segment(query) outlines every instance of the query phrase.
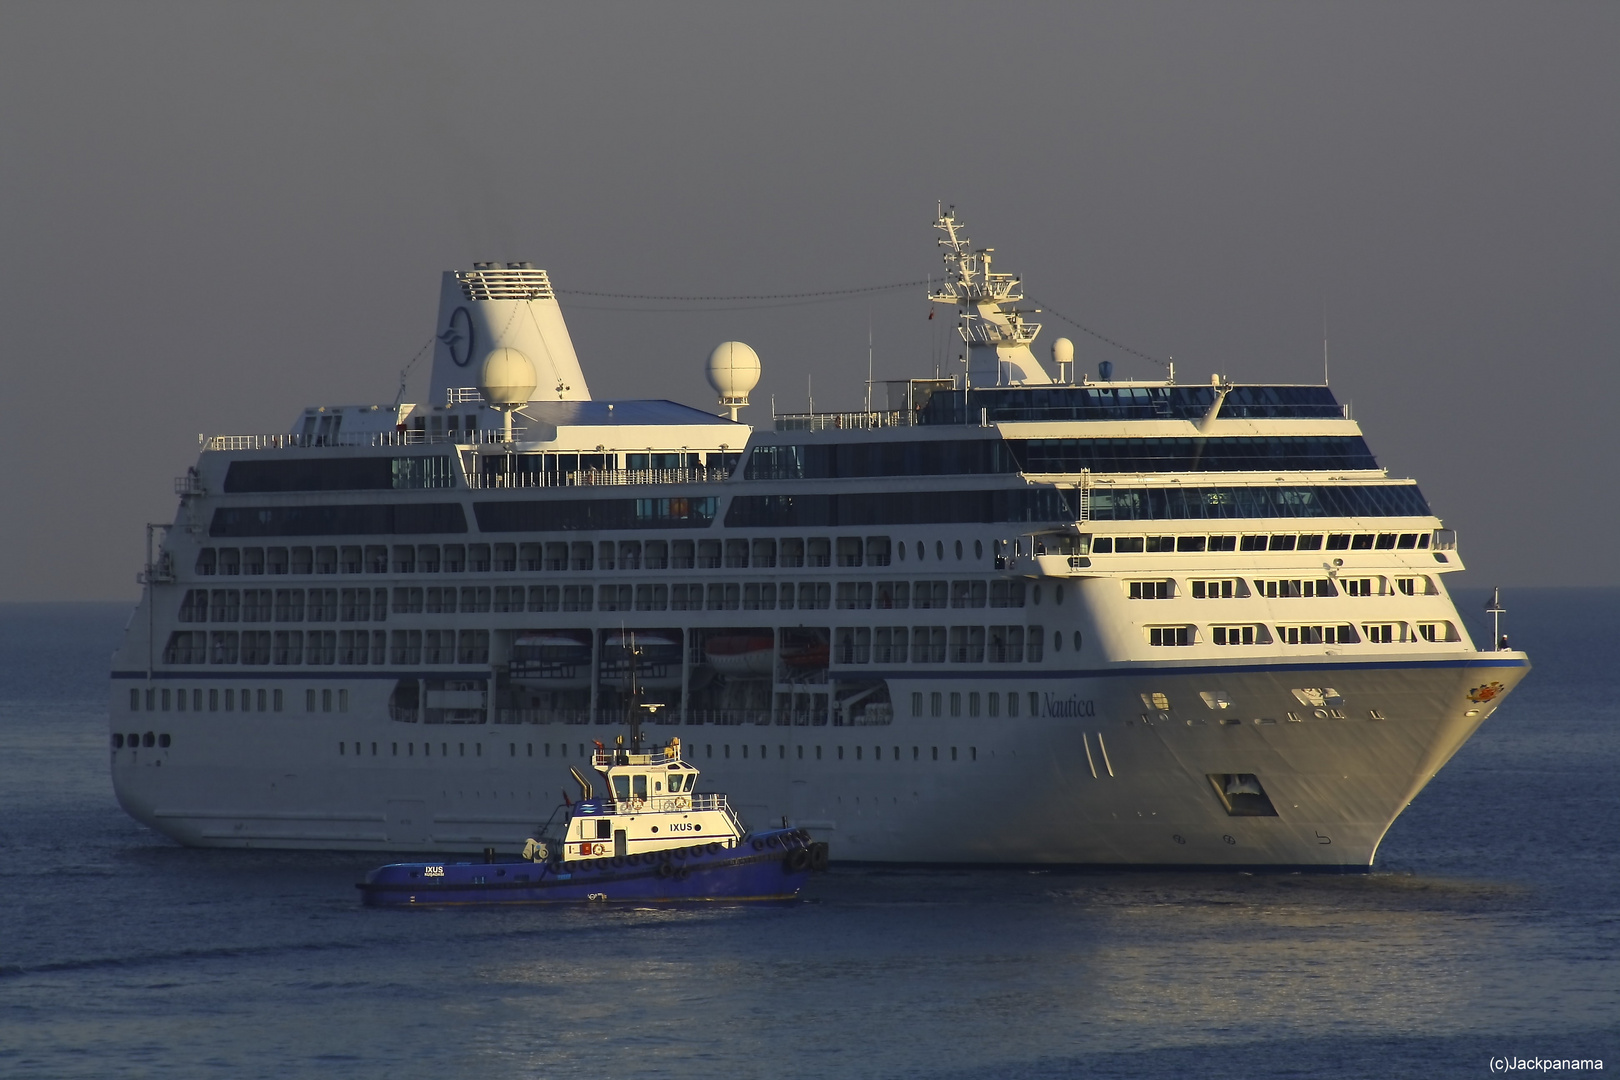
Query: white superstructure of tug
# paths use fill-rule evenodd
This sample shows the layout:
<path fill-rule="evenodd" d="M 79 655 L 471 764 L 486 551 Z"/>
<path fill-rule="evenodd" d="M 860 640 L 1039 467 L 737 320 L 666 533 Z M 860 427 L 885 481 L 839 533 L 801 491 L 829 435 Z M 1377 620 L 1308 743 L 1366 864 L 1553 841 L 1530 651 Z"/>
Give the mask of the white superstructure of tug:
<path fill-rule="evenodd" d="M 931 299 L 956 305 L 965 361 L 960 376 L 890 382 L 887 408 L 777 416 L 770 432 L 669 401 L 592 400 L 547 274 L 525 263 L 444 275 L 428 404 L 307 408 L 285 434 L 205 437 L 172 525 L 151 529 L 143 598 L 112 666 L 111 769 L 119 800 L 134 817 L 189 845 L 449 851 L 522 845 L 561 800 L 568 767 L 593 765 L 634 714 L 680 741 L 748 819 L 804 827 L 853 861 L 1368 866 L 1387 827 L 1529 669 L 1524 653 L 1472 644 L 1444 585 L 1462 566 L 1454 540 L 1411 482 L 1387 476 L 1327 388 L 1080 379 L 1061 340 L 1050 372 L 1036 356 L 1017 277 L 991 272 L 989 250 L 972 250 L 953 214 L 939 216 L 948 274 Z M 759 359 L 730 342 L 711 358 L 711 378 L 729 417 L 746 404 Z"/>

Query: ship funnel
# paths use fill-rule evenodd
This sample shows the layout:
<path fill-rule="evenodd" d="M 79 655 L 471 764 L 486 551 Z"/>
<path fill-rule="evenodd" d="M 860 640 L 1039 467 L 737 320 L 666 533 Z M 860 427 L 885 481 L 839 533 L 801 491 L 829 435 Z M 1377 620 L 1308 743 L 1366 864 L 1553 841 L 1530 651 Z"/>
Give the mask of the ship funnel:
<path fill-rule="evenodd" d="M 446 271 L 443 277 L 428 401 L 441 406 L 453 390 L 474 387 L 484 390 L 487 360 L 511 350 L 533 368 L 534 384 L 529 392 L 534 400 L 590 400 L 590 394 L 547 272 L 526 262 L 500 263 L 476 263 L 471 271 Z M 503 356 L 494 374 L 524 376 L 511 356 Z M 528 380 L 522 377 L 503 385 L 508 397 Z"/>

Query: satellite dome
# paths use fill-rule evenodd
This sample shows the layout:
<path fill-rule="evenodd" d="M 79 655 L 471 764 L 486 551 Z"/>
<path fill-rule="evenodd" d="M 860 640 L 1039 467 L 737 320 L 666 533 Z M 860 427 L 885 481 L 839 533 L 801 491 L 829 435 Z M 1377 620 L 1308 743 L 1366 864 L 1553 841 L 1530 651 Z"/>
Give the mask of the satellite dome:
<path fill-rule="evenodd" d="M 486 356 L 481 369 L 478 388 L 487 403 L 497 407 L 511 407 L 524 405 L 530 400 L 538 382 L 534 365 L 525 354 L 514 348 L 504 347 L 493 350 Z"/>
<path fill-rule="evenodd" d="M 729 341 L 721 344 L 714 349 L 708 360 L 706 374 L 710 384 L 722 398 L 739 397 L 746 399 L 747 395 L 759 382 L 761 365 L 758 355 L 751 347 L 741 342 Z"/>
<path fill-rule="evenodd" d="M 759 383 L 761 368 L 759 357 L 751 347 L 742 342 L 728 341 L 716 347 L 708 359 L 706 370 L 707 379 L 719 396 L 719 404 L 730 409 L 732 419 L 736 420 L 736 409 L 748 404 L 748 394 Z"/>
<path fill-rule="evenodd" d="M 1072 341 L 1065 337 L 1060 337 L 1052 342 L 1051 352 L 1054 362 L 1060 365 L 1072 364 L 1074 357 L 1074 346 Z"/>

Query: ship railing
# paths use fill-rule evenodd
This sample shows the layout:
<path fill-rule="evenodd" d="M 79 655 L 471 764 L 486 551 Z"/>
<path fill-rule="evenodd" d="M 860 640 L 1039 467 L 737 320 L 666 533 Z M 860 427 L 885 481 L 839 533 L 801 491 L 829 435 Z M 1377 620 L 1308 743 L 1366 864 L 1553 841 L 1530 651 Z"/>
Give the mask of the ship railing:
<path fill-rule="evenodd" d="M 912 418 L 910 414 L 902 410 L 872 411 L 777 414 L 775 418 L 775 431 L 866 430 L 911 426 Z"/>
<path fill-rule="evenodd" d="M 601 805 L 603 814 L 666 811 L 717 811 L 731 814 L 726 794 L 714 792 L 705 792 L 688 795 L 658 795 L 642 799 L 602 800 Z"/>
<path fill-rule="evenodd" d="M 477 489 L 513 489 L 707 483 L 723 482 L 729 478 L 731 470 L 721 467 L 698 466 L 672 469 L 646 469 L 580 470 L 560 472 L 469 473 L 468 486 Z"/>
<path fill-rule="evenodd" d="M 198 434 L 201 449 L 211 451 L 228 451 L 330 447 L 381 447 L 438 444 L 451 445 L 501 444 L 506 440 L 501 429 L 473 430 L 444 433 L 407 429 L 381 432 L 340 432 L 335 435 L 305 435 L 301 433 L 284 433 L 241 435 L 220 435 Z M 513 428 L 514 441 L 519 441 L 525 428 Z"/>
<path fill-rule="evenodd" d="M 770 709 L 737 709 L 735 710 L 689 710 L 686 715 L 685 724 L 692 725 L 742 726 L 747 725 L 769 726 L 773 720 Z"/>
<path fill-rule="evenodd" d="M 677 745 L 656 747 L 649 751 L 632 751 L 619 746 L 608 748 L 597 748 L 592 754 L 592 766 L 597 769 L 605 769 L 618 765 L 663 765 L 682 761 Z"/>

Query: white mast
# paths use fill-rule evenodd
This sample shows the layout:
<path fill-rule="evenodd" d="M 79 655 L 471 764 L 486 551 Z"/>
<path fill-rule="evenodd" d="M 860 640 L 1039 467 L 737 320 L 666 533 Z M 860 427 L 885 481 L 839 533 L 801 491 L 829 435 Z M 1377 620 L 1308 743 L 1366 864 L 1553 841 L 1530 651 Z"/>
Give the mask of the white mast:
<path fill-rule="evenodd" d="M 958 309 L 958 331 L 965 344 L 963 360 L 967 385 L 1046 385 L 1053 381 L 1029 347 L 1042 327 L 1023 318 L 1038 311 L 1007 306 L 1022 300 L 1021 280 L 1015 275 L 991 272 L 993 248 L 973 250 L 952 208 L 940 209 L 934 227 L 946 235 L 938 241 L 947 271 L 946 278 L 929 294 L 931 301 L 954 304 Z"/>

